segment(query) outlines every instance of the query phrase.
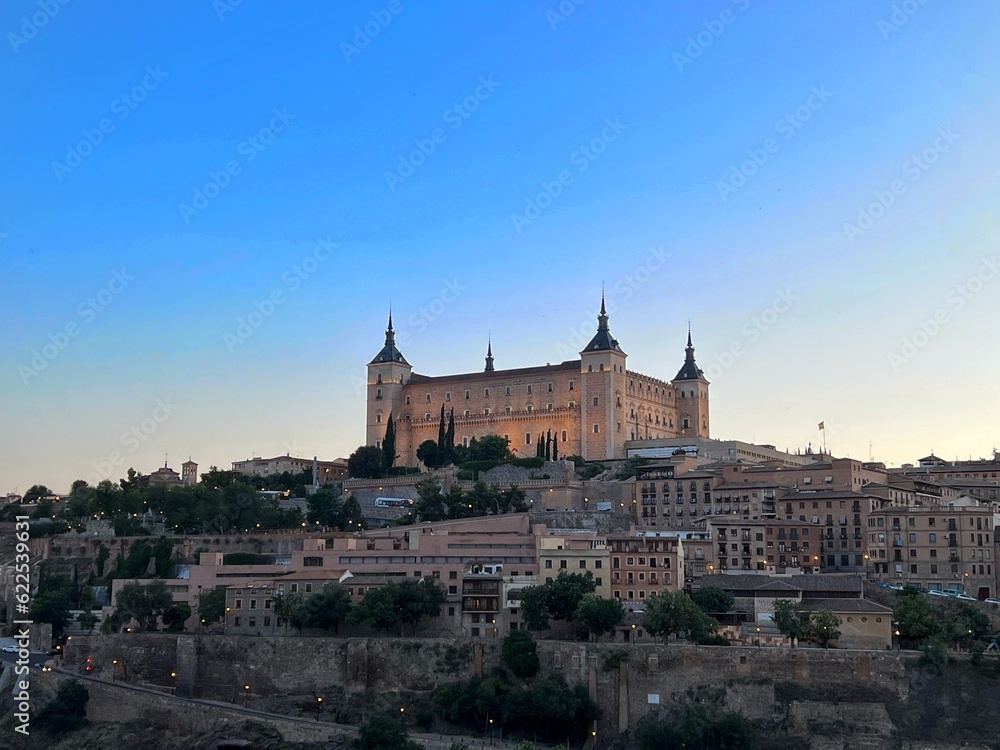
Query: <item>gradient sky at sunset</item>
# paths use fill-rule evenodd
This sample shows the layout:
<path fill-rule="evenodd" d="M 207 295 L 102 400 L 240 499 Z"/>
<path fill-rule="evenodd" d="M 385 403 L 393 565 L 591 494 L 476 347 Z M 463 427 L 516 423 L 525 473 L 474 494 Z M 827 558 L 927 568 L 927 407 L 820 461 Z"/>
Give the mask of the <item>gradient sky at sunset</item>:
<path fill-rule="evenodd" d="M 0 161 L 0 426 L 0 493 L 40 483 L 64 492 L 74 478 L 111 478 L 193 458 L 205 468 L 258 455 L 346 456 L 364 440 L 364 364 L 379 350 L 391 302 L 401 349 L 416 371 L 432 375 L 482 369 L 488 333 L 499 369 L 570 360 L 594 331 L 604 282 L 612 326 L 634 370 L 669 380 L 680 366 L 689 318 L 699 363 L 711 379 L 712 436 L 769 443 L 791 450 L 821 441 L 820 420 L 833 453 L 900 464 L 934 451 L 947 459 L 985 456 L 998 444 L 1000 291 L 1000 59 L 995 50 L 1000 8 L 995 2 L 842 2 L 560 3 L 262 2 L 68 2 L 50 16 L 44 3 L 13 0 L 0 9 Z"/>

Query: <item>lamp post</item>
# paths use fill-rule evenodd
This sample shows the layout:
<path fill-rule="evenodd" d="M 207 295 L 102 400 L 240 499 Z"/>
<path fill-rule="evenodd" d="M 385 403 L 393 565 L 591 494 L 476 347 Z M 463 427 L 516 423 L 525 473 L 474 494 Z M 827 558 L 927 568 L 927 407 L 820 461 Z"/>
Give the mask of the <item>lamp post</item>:
<path fill-rule="evenodd" d="M 245 704 L 244 702 L 245 707 L 248 707 L 248 703 L 250 686 L 251 685 L 248 684 L 244 685 L 245 699 Z"/>
<path fill-rule="evenodd" d="M 759 651 L 761 647 L 760 632 L 760 628 L 759 624 L 756 628 L 757 640 L 758 649 Z"/>

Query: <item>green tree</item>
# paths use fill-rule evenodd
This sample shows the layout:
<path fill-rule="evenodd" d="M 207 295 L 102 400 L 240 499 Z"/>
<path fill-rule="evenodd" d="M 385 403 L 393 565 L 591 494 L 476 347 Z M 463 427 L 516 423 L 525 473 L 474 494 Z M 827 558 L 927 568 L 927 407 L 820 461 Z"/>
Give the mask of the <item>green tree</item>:
<path fill-rule="evenodd" d="M 396 445 L 394 421 L 393 413 L 390 412 L 382 445 L 382 449 L 384 458 L 384 464 L 387 469 L 393 466 L 396 458 Z"/>
<path fill-rule="evenodd" d="M 339 626 L 346 618 L 351 608 L 350 596 L 347 590 L 338 583 L 327 583 L 321 591 L 306 598 L 304 605 L 304 619 L 306 627 L 331 630 L 336 634 L 339 630 Z"/>
<path fill-rule="evenodd" d="M 203 624 L 210 624 L 218 622 L 222 620 L 225 614 L 226 598 L 226 591 L 225 586 L 217 586 L 207 590 L 200 592 L 198 603 L 199 616 Z"/>
<path fill-rule="evenodd" d="M 363 514 L 361 507 L 353 493 L 337 506 L 334 519 L 336 527 L 343 531 L 359 531 L 365 529 Z"/>
<path fill-rule="evenodd" d="M 116 597 L 114 614 L 116 621 L 124 625 L 132 620 L 136 621 L 141 629 L 155 632 L 159 620 L 173 603 L 172 597 L 163 580 L 157 580 L 149 584 L 131 583 L 123 586 Z"/>
<path fill-rule="evenodd" d="M 424 440 L 418 447 L 416 453 L 416 458 L 429 468 L 436 468 L 442 465 L 440 455 L 438 444 L 432 440 Z"/>
<path fill-rule="evenodd" d="M 522 619 L 527 629 L 534 631 L 546 630 L 549 626 L 549 617 L 546 605 L 546 589 L 542 586 L 528 586 L 521 591 L 520 603 Z"/>
<path fill-rule="evenodd" d="M 590 570 L 583 574 L 573 573 L 566 573 L 561 571 L 551 583 L 546 584 L 548 591 L 546 599 L 546 607 L 551 617 L 558 620 L 571 620 L 585 594 L 593 592 L 597 588 Z"/>
<path fill-rule="evenodd" d="M 662 721 L 651 715 L 641 718 L 636 728 L 636 736 L 641 750 L 740 750 L 755 750 L 755 741 L 753 727 L 747 719 L 740 714 L 730 713 L 719 713 L 702 706 L 687 707 L 683 714 L 672 721 Z"/>
<path fill-rule="evenodd" d="M 526 678 L 533 677 L 539 670 L 540 664 L 534 639 L 527 630 L 515 630 L 505 637 L 502 648 L 501 658 L 505 666 L 509 668 L 514 675 L 520 678 Z"/>
<path fill-rule="evenodd" d="M 573 620 L 583 625 L 595 641 L 603 635 L 612 631 L 624 619 L 624 610 L 620 601 L 616 599 L 605 599 L 594 593 L 588 593 L 583 595 L 577 608 L 573 615 Z"/>
<path fill-rule="evenodd" d="M 274 610 L 277 624 L 286 626 L 290 624 L 298 630 L 301 636 L 302 629 L 306 624 L 306 614 L 305 599 L 303 595 L 297 592 L 274 597 Z"/>
<path fill-rule="evenodd" d="M 184 632 L 186 621 L 190 618 L 192 611 L 190 605 L 185 602 L 175 602 L 165 610 L 162 616 L 162 621 L 168 632 Z"/>
<path fill-rule="evenodd" d="M 399 621 L 399 616 L 393 591 L 388 588 L 391 584 L 375 588 L 369 587 L 362 600 L 353 607 L 348 615 L 347 622 L 353 624 L 366 624 L 379 632 L 388 632 L 396 626 Z"/>
<path fill-rule="evenodd" d="M 24 494 L 21 501 L 26 504 L 32 504 L 36 503 L 42 498 L 53 494 L 46 485 L 37 484 L 31 486 Z"/>
<path fill-rule="evenodd" d="M 62 636 L 63 630 L 69 620 L 69 613 L 77 599 L 76 592 L 72 581 L 64 576 L 46 576 L 39 581 L 38 592 L 31 602 L 30 618 L 35 622 L 46 622 L 52 625 L 52 634 L 57 637 Z"/>
<path fill-rule="evenodd" d="M 363 723 L 359 728 L 358 738 L 353 742 L 353 747 L 357 750 L 422 750 L 423 746 L 409 739 L 405 724 L 394 714 L 389 713 L 376 716 Z"/>
<path fill-rule="evenodd" d="M 807 636 L 808 632 L 808 621 L 794 601 L 787 599 L 782 599 L 775 602 L 773 620 L 775 625 L 783 635 L 790 638 L 794 648 L 797 641 Z"/>
<path fill-rule="evenodd" d="M 469 456 L 469 460 L 483 461 L 505 461 L 510 459 L 512 455 L 509 449 L 509 440 L 499 435 L 493 434 L 488 434 L 477 438 L 474 450 L 470 444 Z"/>
<path fill-rule="evenodd" d="M 339 525 L 335 521 L 337 506 L 337 495 L 330 489 L 320 489 L 307 499 L 307 521 L 311 524 L 318 524 L 324 527 L 331 527 Z"/>
<path fill-rule="evenodd" d="M 696 642 L 714 635 L 718 627 L 718 623 L 699 608 L 689 596 L 681 591 L 675 592 L 663 591 L 648 599 L 643 619 L 643 627 L 652 635 L 663 636 L 665 641 L 673 634 L 684 632 L 688 640 Z"/>
<path fill-rule="evenodd" d="M 87 724 L 86 713 L 86 705 L 89 699 L 89 692 L 78 680 L 72 679 L 60 684 L 53 699 L 43 707 L 35 718 L 38 725 L 51 736 L 60 737 L 81 728 Z"/>
<path fill-rule="evenodd" d="M 385 476 L 386 471 L 385 460 L 382 450 L 374 446 L 361 446 L 348 457 L 348 470 L 351 478 L 379 478 Z"/>
<path fill-rule="evenodd" d="M 100 616 L 96 615 L 91 609 L 84 609 L 77 617 L 77 622 L 87 635 L 92 634 L 94 628 L 100 621 Z"/>
<path fill-rule="evenodd" d="M 841 635 L 839 628 L 841 624 L 841 618 L 828 609 L 821 609 L 810 614 L 808 626 L 808 637 L 825 648 L 829 648 L 831 642 L 839 639 Z"/>
<path fill-rule="evenodd" d="M 731 593 L 717 587 L 706 587 L 698 590 L 692 596 L 693 601 L 707 614 L 732 612 L 735 604 L 735 598 Z"/>
<path fill-rule="evenodd" d="M 943 624 L 928 598 L 915 589 L 911 593 L 905 590 L 898 598 L 894 608 L 894 618 L 898 624 L 897 628 L 901 639 L 908 639 L 919 643 L 943 633 Z"/>

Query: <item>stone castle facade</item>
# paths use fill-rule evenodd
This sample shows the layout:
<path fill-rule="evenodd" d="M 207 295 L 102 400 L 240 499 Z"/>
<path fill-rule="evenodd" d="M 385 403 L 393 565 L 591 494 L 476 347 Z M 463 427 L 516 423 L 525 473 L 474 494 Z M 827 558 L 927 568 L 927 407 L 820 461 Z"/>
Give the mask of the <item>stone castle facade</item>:
<path fill-rule="evenodd" d="M 485 368 L 480 372 L 441 376 L 416 374 L 397 347 L 390 313 L 384 346 L 367 366 L 367 421 L 366 444 L 380 446 L 391 414 L 395 421 L 397 465 L 417 465 L 416 450 L 424 440 L 437 440 L 441 408 L 455 417 L 455 444 L 467 444 L 472 438 L 494 433 L 508 438 L 511 450 L 518 456 L 534 456 L 537 437 L 550 433 L 558 442 L 559 456 L 579 455 L 588 460 L 625 459 L 627 441 L 679 437 L 709 437 L 709 383 L 696 363 L 689 330 L 685 361 L 676 376 L 668 382 L 627 369 L 627 356 L 611 333 L 602 296 L 597 332 L 577 358 L 554 365 L 504 370 L 495 369 L 492 348 L 488 345 Z"/>

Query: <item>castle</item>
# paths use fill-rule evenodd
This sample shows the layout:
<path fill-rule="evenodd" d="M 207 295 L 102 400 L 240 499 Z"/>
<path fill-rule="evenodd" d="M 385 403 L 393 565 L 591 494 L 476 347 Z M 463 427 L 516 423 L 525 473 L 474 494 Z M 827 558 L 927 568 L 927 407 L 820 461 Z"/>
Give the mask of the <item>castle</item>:
<path fill-rule="evenodd" d="M 467 445 L 472 438 L 494 433 L 506 437 L 515 455 L 532 457 L 538 437 L 550 434 L 558 443 L 559 456 L 579 455 L 588 460 L 626 459 L 626 441 L 690 436 L 704 438 L 709 436 L 709 383 L 696 363 L 689 328 L 685 361 L 675 377 L 669 382 L 626 369 L 627 355 L 610 332 L 603 294 L 596 333 L 577 358 L 554 365 L 504 370 L 495 369 L 491 343 L 488 343 L 484 371 L 435 377 L 417 374 L 397 347 L 390 313 L 383 347 L 367 366 L 367 445 L 381 446 L 390 414 L 395 421 L 397 464 L 417 465 L 416 450 L 424 440 L 437 440 L 441 406 L 455 418 L 455 442 Z"/>

